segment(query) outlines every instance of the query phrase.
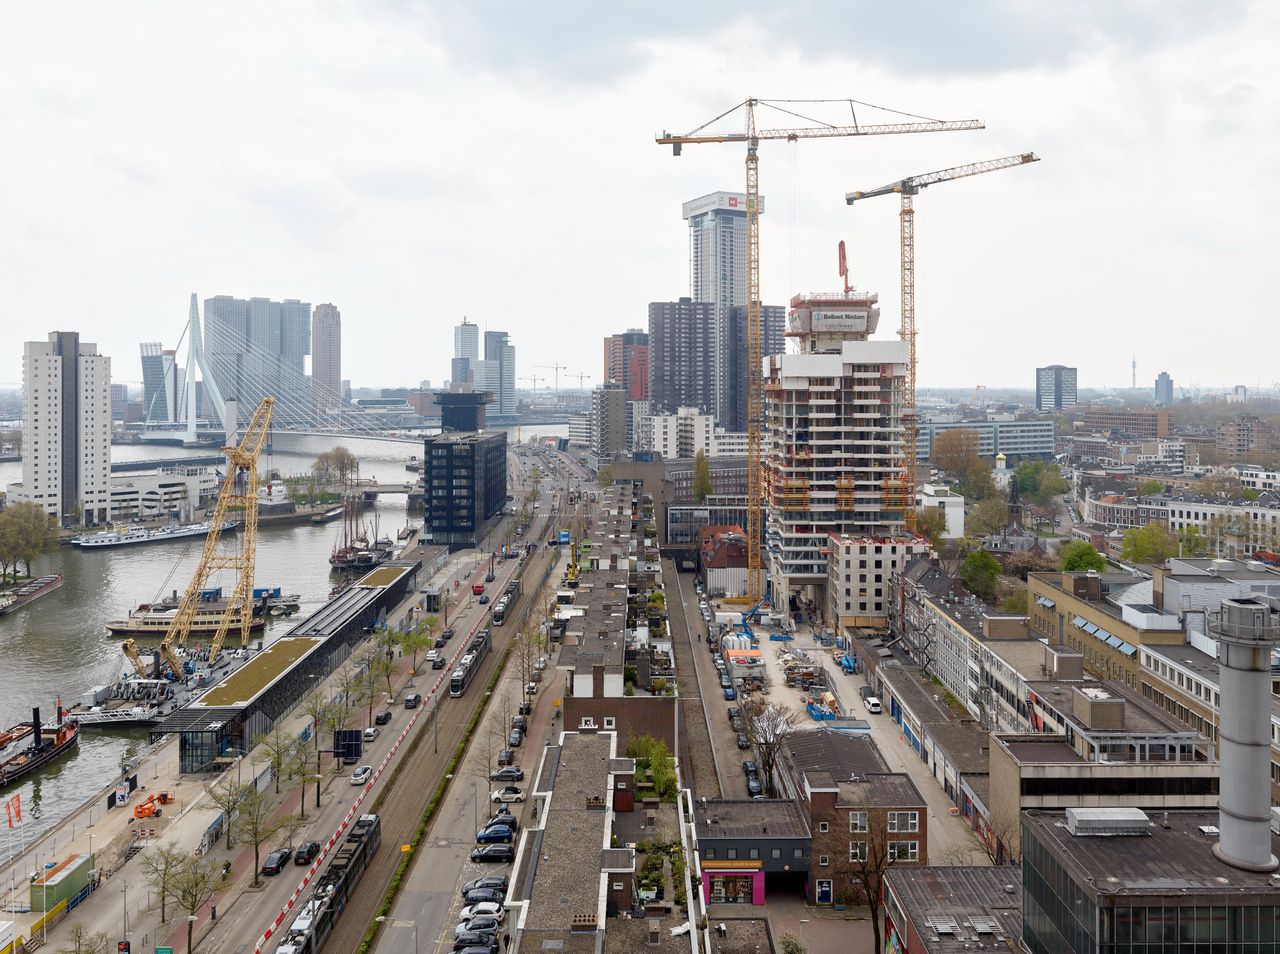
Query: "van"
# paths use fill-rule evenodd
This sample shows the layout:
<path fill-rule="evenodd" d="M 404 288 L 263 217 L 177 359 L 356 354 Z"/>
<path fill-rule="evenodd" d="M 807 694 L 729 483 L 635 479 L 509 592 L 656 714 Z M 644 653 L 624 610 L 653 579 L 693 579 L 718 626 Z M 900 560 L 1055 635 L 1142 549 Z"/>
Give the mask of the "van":
<path fill-rule="evenodd" d="M 880 714 L 882 711 L 882 705 L 878 698 L 874 696 L 868 696 L 863 699 L 864 706 L 869 713 L 874 714 Z"/>
<path fill-rule="evenodd" d="M 417 709 L 421 703 L 422 699 L 421 695 L 417 693 L 411 693 L 404 698 L 404 708 L 409 709 Z"/>

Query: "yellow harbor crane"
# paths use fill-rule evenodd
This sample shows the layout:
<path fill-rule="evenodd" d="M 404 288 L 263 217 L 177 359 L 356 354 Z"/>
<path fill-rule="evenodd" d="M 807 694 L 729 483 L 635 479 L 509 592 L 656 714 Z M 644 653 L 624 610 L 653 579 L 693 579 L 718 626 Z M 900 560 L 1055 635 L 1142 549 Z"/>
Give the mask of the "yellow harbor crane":
<path fill-rule="evenodd" d="M 916 389 L 917 353 L 916 348 L 914 219 L 913 198 L 922 189 L 934 184 L 1015 167 L 1038 161 L 1038 156 L 1028 153 L 959 166 L 903 179 L 875 189 L 846 193 L 846 203 L 851 205 L 858 200 L 895 193 L 900 195 L 900 237 L 901 317 L 900 338 L 909 345 L 908 375 L 904 397 L 902 417 L 904 440 L 903 494 L 905 521 L 908 529 L 914 531 L 916 526 L 915 485 L 916 445 Z"/>
<path fill-rule="evenodd" d="M 214 571 L 229 570 L 236 572 L 236 581 L 218 625 L 210 651 L 209 664 L 215 662 L 226 636 L 233 628 L 239 630 L 242 646 L 249 643 L 253 614 L 253 589 L 258 517 L 258 461 L 270 429 L 274 398 L 265 396 L 246 427 L 238 445 L 222 447 L 228 466 L 209 525 L 200 561 L 160 645 L 161 656 L 177 676 L 182 674 L 181 663 L 173 649 L 174 644 L 185 645 L 200 602 L 200 597 Z M 230 517 L 241 520 L 240 534 L 236 546 L 229 552 L 220 551 L 218 544 Z M 136 641 L 131 638 L 124 641 L 123 650 L 143 678 L 150 676 L 138 653 Z"/>
<path fill-rule="evenodd" d="M 748 426 L 748 596 L 755 601 L 763 596 L 762 535 L 763 486 L 761 468 L 761 388 L 760 265 L 759 234 L 759 142 L 769 140 L 796 141 L 803 138 L 825 138 L 923 133 L 983 129 L 985 124 L 978 120 L 944 121 L 900 113 L 916 121 L 902 123 L 858 124 L 855 106 L 894 112 L 899 112 L 848 99 L 828 100 L 766 100 L 750 98 L 682 136 L 663 133 L 655 139 L 659 145 L 671 145 L 677 157 L 685 144 L 722 143 L 746 143 L 746 148 L 747 300 L 748 370 L 747 422 Z M 848 104 L 852 119 L 851 125 L 834 125 L 806 117 L 788 107 L 799 102 Z M 767 107 L 813 125 L 794 127 L 759 129 L 756 123 L 756 107 Z M 745 110 L 745 131 L 729 133 L 708 132 L 708 127 L 739 109 Z"/>

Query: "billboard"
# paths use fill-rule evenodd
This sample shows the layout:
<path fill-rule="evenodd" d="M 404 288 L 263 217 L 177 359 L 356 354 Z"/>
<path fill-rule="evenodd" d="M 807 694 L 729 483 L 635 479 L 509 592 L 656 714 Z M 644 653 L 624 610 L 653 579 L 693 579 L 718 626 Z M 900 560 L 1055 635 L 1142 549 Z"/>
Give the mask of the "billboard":
<path fill-rule="evenodd" d="M 568 544 L 571 542 L 570 531 L 567 529 L 562 529 L 559 531 L 558 540 L 558 544 Z"/>
<path fill-rule="evenodd" d="M 362 754 L 362 729 L 341 729 L 334 732 L 334 743 L 333 747 L 339 758 L 343 759 L 358 760 Z"/>

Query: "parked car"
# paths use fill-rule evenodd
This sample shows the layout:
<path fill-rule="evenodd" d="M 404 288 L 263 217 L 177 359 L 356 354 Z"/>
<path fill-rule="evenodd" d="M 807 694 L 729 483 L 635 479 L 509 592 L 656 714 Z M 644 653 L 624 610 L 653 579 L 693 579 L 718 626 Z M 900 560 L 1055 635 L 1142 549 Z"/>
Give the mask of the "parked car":
<path fill-rule="evenodd" d="M 549 664 L 549 657 L 545 655 L 541 655 L 536 661 L 534 665 L 535 670 L 541 671 L 546 669 Z"/>
<path fill-rule="evenodd" d="M 731 723 L 739 718 L 741 714 L 739 707 L 735 706 L 729 706 L 727 709 L 727 715 L 728 719 Z"/>
<path fill-rule="evenodd" d="M 516 833 L 507 825 L 496 825 L 483 829 L 475 834 L 475 840 L 476 844 L 490 844 L 501 843 L 510 844 L 514 839 Z"/>
<path fill-rule="evenodd" d="M 473 889 L 463 896 L 463 906 L 484 903 L 492 903 L 503 904 L 506 894 L 505 889 L 490 887 Z"/>
<path fill-rule="evenodd" d="M 291 852 L 286 849 L 278 849 L 269 853 L 263 863 L 261 869 L 261 874 L 269 876 L 273 876 L 279 874 L 290 860 Z"/>
<path fill-rule="evenodd" d="M 523 738 L 523 732 L 518 729 L 512 729 L 509 734 L 508 741 L 508 746 L 512 748 L 518 747 L 521 745 Z"/>
<path fill-rule="evenodd" d="M 438 649 L 433 648 L 427 651 L 424 656 L 424 662 L 430 662 L 433 669 L 438 668 L 443 668 L 445 658 L 443 653 Z"/>
<path fill-rule="evenodd" d="M 514 764 L 514 751 L 509 748 L 504 748 L 499 751 L 497 762 L 498 766 L 510 766 Z"/>
<path fill-rule="evenodd" d="M 488 572 L 485 577 L 485 582 L 488 583 L 494 582 L 496 576 L 492 572 Z"/>
<path fill-rule="evenodd" d="M 737 747 L 741 750 L 746 750 L 750 748 L 750 743 L 748 737 L 745 733 L 739 733 L 737 736 Z"/>
<path fill-rule="evenodd" d="M 518 711 L 520 715 L 530 715 L 532 711 L 532 704 L 526 701 L 519 704 Z"/>
<path fill-rule="evenodd" d="M 366 784 L 372 776 L 373 770 L 371 766 L 365 765 L 356 769 L 350 776 L 350 781 L 352 785 L 358 786 Z"/>
<path fill-rule="evenodd" d="M 464 898 L 469 892 L 481 888 L 487 888 L 500 890 L 505 894 L 509 884 L 508 877 L 504 875 L 493 875 L 474 879 L 465 883 L 461 889 L 461 894 Z"/>
<path fill-rule="evenodd" d="M 294 861 L 295 865 L 309 865 L 315 858 L 319 854 L 321 847 L 319 843 L 314 841 L 308 841 L 300 844 L 294 853 Z"/>
<path fill-rule="evenodd" d="M 528 725 L 527 717 L 520 715 L 512 716 L 511 725 L 511 729 L 517 729 L 523 732 L 527 731 Z"/>
<path fill-rule="evenodd" d="M 515 816 L 511 813 L 511 809 L 507 805 L 502 805 L 495 814 L 486 827 L 492 827 L 499 824 L 512 828 L 513 832 L 519 833 L 519 823 Z"/>
<path fill-rule="evenodd" d="M 531 696 L 536 695 L 538 688 L 538 684 L 535 682 L 528 682 L 525 687 L 525 694 Z"/>
<path fill-rule="evenodd" d="M 404 703 L 404 709 L 417 709 L 421 703 L 422 698 L 420 694 L 416 693 L 411 693 L 405 696 Z"/>
<path fill-rule="evenodd" d="M 745 776 L 750 777 L 756 776 L 758 772 L 757 766 L 755 762 L 751 760 L 744 760 L 742 763 L 742 769 Z"/>
<path fill-rule="evenodd" d="M 490 597 L 486 594 L 481 594 L 478 600 L 478 605 L 487 605 L 490 601 Z"/>
<path fill-rule="evenodd" d="M 732 687 L 723 688 L 723 695 L 725 700 L 732 701 L 736 699 L 737 695 L 736 690 Z"/>
<path fill-rule="evenodd" d="M 453 951 L 457 954 L 497 954 L 499 948 L 497 939 L 495 934 L 491 932 L 475 931 L 455 936 Z"/>
<path fill-rule="evenodd" d="M 868 696 L 863 699 L 863 703 L 868 712 L 872 714 L 880 714 L 882 711 L 882 705 L 876 696 Z"/>
<path fill-rule="evenodd" d="M 495 902 L 481 902 L 464 907 L 459 913 L 460 920 L 467 920 L 479 916 L 489 916 L 500 922 L 504 921 L 505 913 L 502 905 Z"/>
<path fill-rule="evenodd" d="M 368 727 L 363 730 L 363 741 L 367 743 L 376 741 L 379 735 L 379 729 L 375 726 Z"/>
<path fill-rule="evenodd" d="M 490 934 L 496 934 L 500 926 L 500 922 L 495 918 L 487 916 L 479 916 L 466 921 L 460 921 L 455 928 L 455 939 L 472 932 Z"/>
<path fill-rule="evenodd" d="M 440 634 L 440 638 L 446 642 L 453 637 L 455 631 L 451 628 L 445 628 Z"/>
<path fill-rule="evenodd" d="M 521 803 L 525 801 L 525 795 L 519 787 L 513 785 L 509 785 L 494 790 L 491 796 L 491 801 L 495 803 Z"/>
<path fill-rule="evenodd" d="M 447 641 L 441 636 L 437 636 L 433 644 L 433 648 L 437 650 L 441 649 L 445 646 Z"/>
<path fill-rule="evenodd" d="M 387 709 L 378 713 L 375 717 L 375 725 L 382 726 L 387 724 L 391 721 L 392 715 L 392 710 Z"/>
<path fill-rule="evenodd" d="M 524 772 L 520 767 L 514 766 L 505 766 L 495 770 L 490 773 L 489 777 L 491 781 L 514 782 L 524 781 Z"/>
<path fill-rule="evenodd" d="M 749 796 L 753 797 L 761 796 L 763 791 L 758 777 L 754 776 L 749 776 L 746 781 L 747 789 Z"/>

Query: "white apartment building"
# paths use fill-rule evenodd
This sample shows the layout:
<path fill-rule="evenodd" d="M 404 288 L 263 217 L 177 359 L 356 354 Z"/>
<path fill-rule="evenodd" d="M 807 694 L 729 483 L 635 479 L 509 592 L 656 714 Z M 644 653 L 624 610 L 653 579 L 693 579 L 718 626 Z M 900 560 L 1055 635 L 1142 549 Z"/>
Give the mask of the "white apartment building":
<path fill-rule="evenodd" d="M 789 597 L 824 611 L 828 606 L 828 552 L 832 535 L 893 541 L 908 540 L 904 522 L 905 508 L 915 504 L 905 495 L 902 411 L 908 355 L 907 344 L 899 340 L 871 341 L 879 316 L 876 294 L 853 291 L 846 293 L 800 295 L 793 298 L 789 315 L 790 336 L 800 351 L 767 358 L 765 433 L 763 437 L 763 473 L 766 501 L 766 549 L 773 599 L 781 607 Z"/>
<path fill-rule="evenodd" d="M 589 446 L 591 442 L 591 416 L 586 413 L 578 413 L 571 416 L 568 423 L 568 440 L 571 446 Z"/>
<path fill-rule="evenodd" d="M 163 469 L 155 473 L 116 475 L 111 481 L 109 510 L 111 521 L 132 520 L 170 515 L 184 521 L 195 520 L 199 511 L 218 492 L 219 482 L 215 470 L 207 467 L 177 467 Z"/>
<path fill-rule="evenodd" d="M 747 437 L 746 433 L 728 432 L 716 426 L 714 415 L 702 413 L 695 407 L 680 407 L 676 414 L 651 415 L 639 430 L 648 443 L 639 449 L 659 452 L 666 459 L 680 459 L 693 458 L 700 450 L 706 457 L 745 457 L 747 453 Z"/>
<path fill-rule="evenodd" d="M 944 485 L 926 483 L 919 487 L 917 493 L 917 509 L 938 509 L 943 512 L 946 522 L 943 536 L 947 539 L 957 539 L 964 536 L 964 497 Z"/>
<path fill-rule="evenodd" d="M 95 345 L 81 341 L 77 332 L 52 332 L 46 342 L 25 342 L 23 362 L 23 480 L 7 487 L 9 500 L 35 502 L 63 526 L 101 524 L 109 520 L 111 451 L 110 358 L 99 354 Z"/>
<path fill-rule="evenodd" d="M 316 304 L 312 314 L 312 336 L 311 359 L 313 392 L 317 413 L 327 416 L 340 415 L 342 406 L 341 389 L 341 313 L 334 304 Z"/>

